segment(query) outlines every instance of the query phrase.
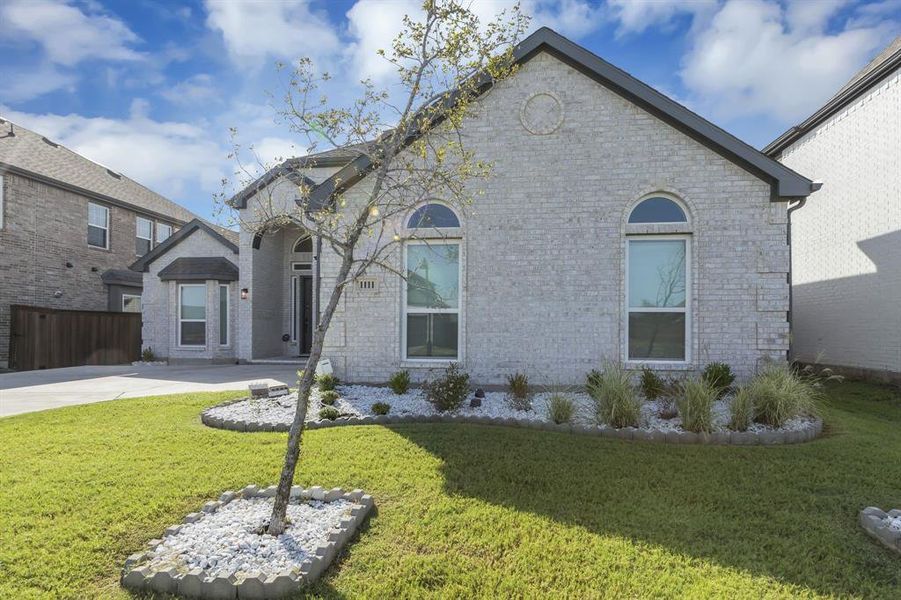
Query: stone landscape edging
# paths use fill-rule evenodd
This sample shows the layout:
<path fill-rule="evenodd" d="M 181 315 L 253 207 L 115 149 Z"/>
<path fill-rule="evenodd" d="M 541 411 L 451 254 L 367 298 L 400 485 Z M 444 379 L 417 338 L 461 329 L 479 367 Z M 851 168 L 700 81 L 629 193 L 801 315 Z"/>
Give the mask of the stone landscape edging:
<path fill-rule="evenodd" d="M 887 513 L 876 507 L 867 507 L 860 511 L 859 516 L 859 523 L 868 534 L 876 539 L 887 547 L 901 554 L 901 531 L 890 529 L 885 521 L 888 517 L 901 518 L 901 509 L 895 509 L 891 510 Z"/>
<path fill-rule="evenodd" d="M 334 420 L 308 421 L 304 428 L 311 430 L 343 426 L 421 423 L 463 423 L 526 428 L 611 438 L 675 444 L 750 445 L 781 445 L 808 442 L 822 434 L 823 423 L 821 418 L 815 419 L 812 426 L 802 430 L 750 432 L 720 431 L 707 434 L 682 431 L 672 432 L 631 428 L 619 429 L 601 426 L 570 424 L 557 424 L 547 421 L 501 417 L 459 415 L 451 414 L 426 415 L 390 415 L 341 417 Z M 220 403 L 201 412 L 201 421 L 209 427 L 242 432 L 288 432 L 290 424 L 225 419 L 209 414 L 211 410 L 247 400 L 247 397 Z"/>
<path fill-rule="evenodd" d="M 168 593 L 190 598 L 217 600 L 261 600 L 285 597 L 316 581 L 329 566 L 347 543 L 359 529 L 374 507 L 373 497 L 358 489 L 347 492 L 338 487 L 328 490 L 318 486 L 307 488 L 292 485 L 290 497 L 331 502 L 341 499 L 354 503 L 350 516 L 342 518 L 335 531 L 330 532 L 325 544 L 320 544 L 300 567 L 283 572 L 250 576 L 238 580 L 233 573 L 226 576 L 209 577 L 199 568 L 184 572 L 172 567 L 153 568 L 139 564 L 150 558 L 150 551 L 137 552 L 131 555 L 125 561 L 120 580 L 121 586 L 134 591 Z M 177 534 L 184 524 L 195 522 L 236 499 L 275 497 L 276 485 L 261 489 L 255 485 L 249 485 L 239 491 L 225 491 L 218 500 L 205 503 L 200 511 L 187 515 L 182 524 L 167 527 L 161 538 Z M 155 539 L 147 543 L 152 551 L 163 540 Z"/>

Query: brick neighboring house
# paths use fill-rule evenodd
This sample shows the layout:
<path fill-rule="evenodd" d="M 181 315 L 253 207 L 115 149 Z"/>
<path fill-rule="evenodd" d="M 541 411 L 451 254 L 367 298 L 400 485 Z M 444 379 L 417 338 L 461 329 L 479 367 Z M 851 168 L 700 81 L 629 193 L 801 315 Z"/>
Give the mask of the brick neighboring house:
<path fill-rule="evenodd" d="M 533 381 L 583 383 L 586 372 L 610 358 L 631 368 L 647 364 L 661 371 L 693 372 L 711 361 L 726 361 L 745 378 L 765 359 L 785 360 L 789 345 L 787 208 L 816 190 L 816 185 L 553 31 L 543 28 L 524 40 L 514 52 L 520 69 L 475 100 L 476 110 L 460 127 L 469 150 L 495 166 L 491 178 L 472 183 L 480 188 L 475 205 L 463 214 L 432 199 L 387 226 L 402 238 L 389 252 L 395 268 L 410 274 L 406 282 L 379 266 L 347 288 L 327 336 L 323 353 L 344 381 L 378 382 L 402 367 L 421 380 L 431 370 L 458 361 L 478 384 L 499 384 L 514 370 L 526 371 Z M 144 269 L 145 290 L 155 287 L 170 305 L 169 317 L 145 304 L 145 322 L 168 347 L 154 348 L 159 355 L 245 361 L 286 360 L 306 354 L 320 305 L 334 282 L 338 259 L 325 243 L 292 226 L 257 234 L 244 227 L 237 250 L 196 229 L 201 257 L 237 263 L 237 282 L 225 263 L 187 264 L 176 272 L 203 272 L 203 282 L 173 279 L 152 263 Z M 371 163 L 357 148 L 289 160 L 231 199 L 242 223 L 253 223 L 262 212 L 295 210 L 299 181 L 312 186 L 311 200 L 324 205 L 339 199 L 352 207 L 366 201 Z M 440 237 L 424 243 L 435 227 L 420 227 L 424 215 L 440 230 Z M 224 345 L 218 335 L 233 323 Z M 162 265 L 165 248 L 154 258 Z M 375 251 L 369 242 L 359 252 Z"/>
<path fill-rule="evenodd" d="M 846 373 L 901 382 L 901 39 L 900 35 L 813 115 L 769 144 L 763 151 L 785 164 L 823 182 L 824 186 L 812 202 L 791 214 L 793 278 L 793 357 L 799 360 L 837 366 Z"/>
<path fill-rule="evenodd" d="M 140 311 L 141 276 L 127 268 L 138 256 L 147 252 L 196 215 L 124 176 L 91 161 L 39 134 L 0 118 L 0 367 L 7 366 L 9 354 L 10 304 L 23 304 L 50 308 L 101 311 Z"/>

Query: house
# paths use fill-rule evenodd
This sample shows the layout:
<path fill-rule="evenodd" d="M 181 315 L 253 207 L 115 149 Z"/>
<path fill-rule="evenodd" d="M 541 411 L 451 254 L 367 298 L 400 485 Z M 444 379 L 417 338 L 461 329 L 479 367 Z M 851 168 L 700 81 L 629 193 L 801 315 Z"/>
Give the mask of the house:
<path fill-rule="evenodd" d="M 901 197 L 901 39 L 900 35 L 819 110 L 769 144 L 763 151 L 788 166 L 825 183 L 813 201 L 791 214 L 793 318 L 793 358 L 840 367 L 847 374 L 901 382 Z"/>
<path fill-rule="evenodd" d="M 469 148 L 494 166 L 492 177 L 475 183 L 483 193 L 465 214 L 432 199 L 397 221 L 398 232 L 439 228 L 443 237 L 427 244 L 404 235 L 389 255 L 397 268 L 410 274 L 406 281 L 378 266 L 348 287 L 328 333 L 323 355 L 342 379 L 359 382 L 384 381 L 394 370 L 407 369 L 418 379 L 451 362 L 459 362 L 479 384 L 499 384 L 513 370 L 525 371 L 536 381 L 579 383 L 605 359 L 677 373 L 697 370 L 710 361 L 727 361 L 741 376 L 751 375 L 763 360 L 784 361 L 789 347 L 787 210 L 817 189 L 815 184 L 546 27 L 526 38 L 514 51 L 520 69 L 477 99 L 478 110 L 461 126 Z M 167 329 L 157 354 L 182 357 L 189 350 L 198 360 L 295 360 L 309 351 L 312 328 L 337 274 L 337 258 L 327 244 L 290 225 L 260 233 L 253 227 L 242 227 L 237 251 L 198 229 L 199 258 L 237 260 L 237 282 L 205 272 L 202 286 L 155 277 L 153 264 L 144 274 L 144 287 L 166 286 L 163 296 L 177 303 L 176 318 L 153 317 L 145 298 L 145 327 Z M 338 194 L 350 205 L 365 198 L 371 164 L 357 148 L 290 160 L 266 174 L 230 201 L 242 223 L 253 223 L 264 202 L 280 211 L 294 210 L 300 182 L 313 186 L 312 196 L 329 203 Z M 221 335 L 226 323 L 234 326 L 223 345 Z"/>
<path fill-rule="evenodd" d="M 166 239 L 186 222 L 195 218 L 192 213 L 123 175 L 91 161 L 37 133 L 0 118 L 0 367 L 6 367 L 9 358 L 10 304 L 21 304 L 60 309 L 140 312 L 142 277 L 127 268 L 135 259 Z"/>

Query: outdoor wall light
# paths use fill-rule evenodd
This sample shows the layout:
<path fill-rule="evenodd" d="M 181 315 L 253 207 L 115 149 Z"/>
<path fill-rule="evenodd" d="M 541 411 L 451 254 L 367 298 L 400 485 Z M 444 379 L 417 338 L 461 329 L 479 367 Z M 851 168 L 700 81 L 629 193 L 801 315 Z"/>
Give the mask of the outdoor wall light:
<path fill-rule="evenodd" d="M 73 268 L 73 264 L 70 262 L 66 262 L 65 264 L 66 268 Z"/>
<path fill-rule="evenodd" d="M 249 293 L 249 289 L 247 288 L 242 288 L 240 292 L 240 298 L 245 301 L 248 297 Z"/>

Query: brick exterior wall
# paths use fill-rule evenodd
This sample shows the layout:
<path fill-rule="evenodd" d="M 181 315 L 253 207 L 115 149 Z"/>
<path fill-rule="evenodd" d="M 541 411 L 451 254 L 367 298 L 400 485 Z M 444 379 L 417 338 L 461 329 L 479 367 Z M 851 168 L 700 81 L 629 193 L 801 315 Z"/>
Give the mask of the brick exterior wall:
<path fill-rule="evenodd" d="M 479 101 L 480 111 L 464 125 L 465 139 L 478 158 L 494 162 L 494 177 L 478 184 L 484 192 L 462 219 L 462 363 L 476 384 L 499 384 L 512 371 L 525 370 L 534 381 L 582 383 L 587 370 L 598 367 L 604 359 L 624 360 L 624 261 L 626 221 L 630 209 L 645 195 L 659 190 L 679 197 L 690 210 L 692 259 L 691 361 L 686 365 L 661 365 L 662 370 L 696 370 L 711 361 L 727 361 L 742 378 L 754 373 L 763 359 L 784 360 L 788 348 L 786 203 L 770 201 L 769 185 L 546 53 L 538 55 Z M 427 367 L 401 360 L 401 280 L 386 272 L 372 271 L 378 285 L 374 291 L 349 289 L 330 329 L 324 354 L 346 381 L 382 382 L 398 368 L 410 368 L 419 380 L 427 375 Z M 554 132 L 538 136 L 526 130 L 519 119 L 522 105 L 535 93 L 555 95 L 562 106 L 563 121 Z M 322 261 L 322 303 L 326 301 L 337 265 L 336 257 L 324 250 Z M 363 199 L 367 188 L 365 179 L 348 193 L 350 203 Z"/>
<path fill-rule="evenodd" d="M 793 352 L 796 359 L 854 368 L 854 372 L 881 373 L 901 381 L 901 204 L 901 70 L 897 71 L 784 151 L 779 160 L 795 170 L 824 184 L 792 218 L 793 300 Z"/>
<path fill-rule="evenodd" d="M 0 229 L 0 366 L 6 366 L 9 348 L 10 304 L 24 304 L 51 308 L 105 311 L 108 306 L 107 290 L 101 279 L 101 274 L 109 268 L 124 269 L 136 259 L 135 250 L 136 212 L 110 205 L 110 250 L 91 248 L 87 243 L 88 198 L 23 176 L 7 172 L 2 174 L 4 190 L 3 225 Z"/>

